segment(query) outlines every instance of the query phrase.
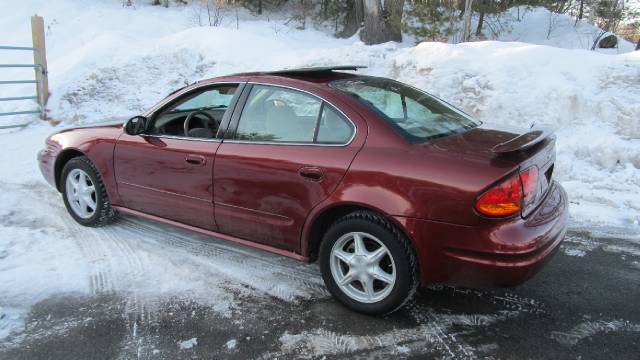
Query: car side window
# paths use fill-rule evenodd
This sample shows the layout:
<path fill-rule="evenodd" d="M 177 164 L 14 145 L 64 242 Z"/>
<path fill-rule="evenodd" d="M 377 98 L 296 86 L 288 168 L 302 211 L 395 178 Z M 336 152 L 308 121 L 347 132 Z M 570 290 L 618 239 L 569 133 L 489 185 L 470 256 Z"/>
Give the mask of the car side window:
<path fill-rule="evenodd" d="M 346 144 L 351 137 L 354 131 L 352 124 L 340 113 L 331 106 L 325 103 L 323 107 L 322 114 L 319 122 L 316 141 L 317 143 L 332 144 Z"/>
<path fill-rule="evenodd" d="M 183 137 L 207 139 L 215 138 L 221 122 L 232 100 L 238 86 L 235 84 L 225 84 L 190 94 L 163 110 L 154 117 L 154 121 L 150 133 L 156 135 L 165 135 Z"/>
<path fill-rule="evenodd" d="M 265 142 L 280 142 L 313 143 L 316 124 L 321 106 L 321 100 L 303 92 L 281 87 L 261 85 L 254 85 L 241 114 L 235 138 L 241 140 L 245 140 Z"/>
<path fill-rule="evenodd" d="M 262 85 L 254 85 L 248 97 L 240 118 L 234 139 L 259 142 L 344 144 L 350 139 L 354 130 L 350 122 L 332 107 L 316 97 L 301 91 L 276 86 Z"/>

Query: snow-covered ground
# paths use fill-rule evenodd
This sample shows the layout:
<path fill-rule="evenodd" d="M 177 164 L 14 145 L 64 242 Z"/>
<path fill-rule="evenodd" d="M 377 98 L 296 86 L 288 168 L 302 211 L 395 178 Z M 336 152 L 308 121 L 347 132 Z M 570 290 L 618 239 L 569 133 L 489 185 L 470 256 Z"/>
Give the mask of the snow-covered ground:
<path fill-rule="evenodd" d="M 100 121 L 107 117 L 135 115 L 178 87 L 203 78 L 235 72 L 333 64 L 361 64 L 370 67 L 362 73 L 391 77 L 414 85 L 441 97 L 487 122 L 518 125 L 547 124 L 557 127 L 558 155 L 554 176 L 567 188 L 571 202 L 571 227 L 627 236 L 631 241 L 640 242 L 640 66 L 640 53 L 607 54 L 575 49 L 583 47 L 583 37 L 557 30 L 551 38 L 525 31 L 549 14 L 541 11 L 527 12 L 506 39 L 531 42 L 479 42 L 455 45 L 441 43 L 364 45 L 355 39 L 337 39 L 317 30 L 296 31 L 278 21 L 262 19 L 240 22 L 238 30 L 230 17 L 221 28 L 195 27 L 192 7 L 163 8 L 140 5 L 136 8 L 122 8 L 117 1 L 63 0 L 56 1 L 26 0 L 11 3 L 11 11 L 0 12 L 0 45 L 30 45 L 29 15 L 37 13 L 45 17 L 51 96 L 48 106 L 50 117 L 63 123 L 56 128 L 37 121 L 23 130 L 0 133 L 0 300 L 0 338 L 20 324 L 32 304 L 59 292 L 86 294 L 113 291 L 129 293 L 133 307 L 139 299 L 182 295 L 208 303 L 222 314 L 233 310 L 233 298 L 248 286 L 287 301 L 327 295 L 315 267 L 231 247 L 221 243 L 198 242 L 198 235 L 185 235 L 130 218 L 123 220 L 117 229 L 86 230 L 67 217 L 58 194 L 44 183 L 37 169 L 35 155 L 47 135 L 61 127 Z M 0 97 L 26 95 L 32 89 L 0 87 Z M 0 71 L 0 79 L 30 77 L 30 71 Z M 0 54 L 0 63 L 28 62 L 30 57 Z M 287 345 L 315 347 L 295 335 L 286 337 Z M 1 103 L 0 110 L 23 109 L 34 104 Z M 34 120 L 27 118 L 0 118 L 0 124 Z M 585 34 L 593 29 L 582 23 L 576 31 Z M 255 259 L 248 268 L 243 259 L 253 253 Z M 571 49 L 530 44 L 563 45 Z"/>

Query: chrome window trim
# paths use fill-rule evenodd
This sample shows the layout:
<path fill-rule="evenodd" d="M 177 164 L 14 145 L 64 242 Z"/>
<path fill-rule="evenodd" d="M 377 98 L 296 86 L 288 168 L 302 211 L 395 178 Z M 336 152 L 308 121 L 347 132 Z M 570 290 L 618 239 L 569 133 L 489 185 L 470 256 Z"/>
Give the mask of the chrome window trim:
<path fill-rule="evenodd" d="M 335 147 L 345 147 L 351 144 L 350 143 L 344 144 L 316 143 L 291 142 L 280 142 L 272 141 L 274 142 L 262 141 L 241 140 L 229 139 L 225 139 L 223 143 L 245 144 L 266 145 L 276 145 L 281 146 L 285 145 L 298 146 L 312 146 Z"/>
<path fill-rule="evenodd" d="M 310 146 L 333 147 L 345 147 L 350 145 L 356 137 L 358 128 L 354 122 L 340 109 L 331 102 L 327 100 L 323 97 L 305 90 L 285 85 L 266 83 L 249 81 L 247 84 L 268 86 L 285 88 L 305 93 L 319 99 L 333 108 L 341 114 L 351 125 L 353 129 L 352 134 L 346 143 L 334 144 L 327 143 L 299 142 L 268 141 L 256 141 L 246 140 L 226 139 L 222 142 L 241 144 L 272 145 Z M 238 121 L 238 126 L 242 115 L 241 113 Z"/>
<path fill-rule="evenodd" d="M 141 134 L 139 135 L 145 137 L 164 138 L 178 140 L 196 141 L 209 142 L 222 142 L 222 139 L 212 139 L 200 138 L 181 136 L 168 135 L 146 134 Z"/>

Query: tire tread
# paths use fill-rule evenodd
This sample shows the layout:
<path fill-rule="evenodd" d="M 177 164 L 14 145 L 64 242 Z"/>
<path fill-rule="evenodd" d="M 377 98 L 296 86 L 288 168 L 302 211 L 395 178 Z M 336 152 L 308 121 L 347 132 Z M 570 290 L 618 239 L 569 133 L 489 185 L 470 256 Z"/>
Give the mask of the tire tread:
<path fill-rule="evenodd" d="M 90 168 L 94 173 L 97 179 L 96 189 L 100 192 L 101 204 L 97 204 L 100 206 L 99 215 L 96 219 L 90 222 L 82 223 L 82 225 L 93 227 L 100 227 L 108 225 L 115 221 L 117 213 L 111 206 L 107 191 L 100 173 L 92 161 L 85 156 L 79 156 L 68 161 L 64 168 L 68 166 L 73 166 L 72 162 L 76 161 L 81 162 Z M 62 174 L 66 174 L 68 172 L 63 169 Z M 61 183 L 64 184 L 65 179 L 61 179 Z"/>
<path fill-rule="evenodd" d="M 361 220 L 375 224 L 381 227 L 392 234 L 393 238 L 402 248 L 409 260 L 410 278 L 409 282 L 410 286 L 405 298 L 396 306 L 383 314 L 386 315 L 394 312 L 403 307 L 414 295 L 419 285 L 419 268 L 416 256 L 414 252 L 413 247 L 409 239 L 393 224 L 386 218 L 380 214 L 367 210 L 359 210 L 350 213 L 338 219 L 329 227 L 329 231 L 333 228 L 345 222 L 356 220 Z"/>

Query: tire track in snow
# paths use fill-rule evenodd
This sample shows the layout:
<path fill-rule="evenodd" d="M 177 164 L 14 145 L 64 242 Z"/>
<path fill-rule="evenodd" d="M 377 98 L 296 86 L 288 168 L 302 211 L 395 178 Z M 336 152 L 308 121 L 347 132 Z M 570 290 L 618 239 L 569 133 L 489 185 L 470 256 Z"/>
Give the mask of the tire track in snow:
<path fill-rule="evenodd" d="M 198 262 L 189 264 L 214 274 L 223 275 L 233 286 L 239 282 L 259 291 L 284 300 L 290 301 L 298 298 L 329 297 L 316 265 L 310 266 L 301 262 L 232 244 L 179 229 L 153 223 L 141 218 L 123 217 L 113 224 L 99 228 L 87 228 L 76 223 L 66 210 L 60 194 L 41 181 L 31 184 L 7 184 L 3 186 L 13 193 L 12 197 L 24 199 L 34 204 L 32 212 L 23 203 L 15 205 L 16 211 L 9 219 L 8 226 L 34 228 L 51 227 L 74 242 L 87 262 L 89 293 L 100 294 L 123 290 L 138 291 L 137 286 L 128 286 L 145 279 L 147 269 L 144 261 L 149 255 L 156 258 L 168 258 L 164 252 L 182 251 Z"/>
<path fill-rule="evenodd" d="M 566 331 L 553 331 L 550 337 L 553 339 L 566 346 L 573 347 L 583 340 L 588 339 L 598 334 L 614 332 L 640 332 L 640 324 L 631 322 L 623 319 L 615 319 L 607 321 L 603 320 L 592 321 L 588 320 L 581 323 Z"/>
<path fill-rule="evenodd" d="M 425 335 L 429 341 L 445 358 L 458 359 L 477 358 L 472 347 L 468 345 L 460 339 L 457 339 L 453 333 L 448 331 L 452 323 L 451 319 L 444 320 L 441 315 L 417 305 L 414 303 L 410 305 L 409 311 L 413 318 L 419 323 L 423 324 Z M 466 323 L 474 323 L 474 320 L 467 320 Z"/>
<path fill-rule="evenodd" d="M 89 280 L 90 292 L 96 295 L 115 292 L 116 288 L 113 277 L 113 272 L 111 259 L 113 255 L 108 246 L 104 241 L 104 237 L 98 229 L 88 228 L 76 223 L 69 214 L 62 214 L 61 217 L 65 226 L 69 230 L 69 234 L 80 249 L 89 267 Z"/>
<path fill-rule="evenodd" d="M 448 290 L 452 291 L 454 295 L 459 294 L 465 296 L 472 295 L 508 310 L 532 314 L 542 314 L 546 313 L 545 306 L 541 303 L 534 299 L 524 297 L 512 292 L 508 290 L 501 291 L 497 290 L 494 291 L 477 289 L 463 288 L 447 285 L 436 285 L 429 288 L 437 290 Z"/>
<path fill-rule="evenodd" d="M 344 332 L 337 328 L 318 328 L 306 329 L 296 333 L 286 331 L 279 337 L 280 351 L 264 354 L 262 358 L 282 357 L 307 358 L 333 357 L 358 358 L 387 358 L 391 356 L 409 357 L 414 354 L 447 359 L 474 359 L 486 357 L 486 352 L 494 348 L 494 344 L 479 345 L 468 343 L 465 339 L 475 339 L 480 330 L 520 316 L 546 314 L 543 303 L 506 291 L 476 290 L 441 285 L 428 288 L 405 306 L 399 313 L 404 313 L 412 319 L 413 327 L 397 329 L 364 335 Z M 475 310 L 470 313 L 470 302 Z M 447 305 L 441 305 L 442 300 L 447 301 Z"/>
<path fill-rule="evenodd" d="M 76 223 L 69 214 L 63 214 L 67 226 L 73 230 L 74 239 L 88 259 L 97 259 L 90 262 L 90 289 L 93 294 L 118 293 L 122 298 L 124 302 L 122 314 L 128 334 L 123 341 L 139 348 L 142 344 L 143 337 L 138 336 L 155 323 L 154 306 L 148 298 L 141 296 L 139 286 L 131 286 L 143 280 L 146 273 L 147 265 L 140 254 L 143 253 L 142 249 L 136 248 L 131 239 L 119 231 L 117 222 L 98 228 L 88 228 Z M 117 273 L 113 271 L 117 268 Z"/>
<path fill-rule="evenodd" d="M 292 356 L 306 358 L 316 358 L 328 356 L 342 356 L 347 355 L 351 358 L 375 358 L 375 354 L 382 358 L 387 358 L 391 354 L 399 355 L 398 344 L 403 346 L 405 355 L 409 355 L 413 350 L 423 353 L 428 350 L 439 358 L 450 359 L 474 359 L 482 357 L 474 348 L 466 343 L 451 329 L 455 326 L 462 326 L 476 330 L 518 316 L 516 311 L 499 311 L 495 314 L 490 315 L 478 314 L 474 315 L 439 313 L 414 304 L 408 309 L 411 315 L 419 320 L 419 325 L 412 328 L 396 329 L 378 334 L 362 335 L 343 334 L 333 331 L 322 329 L 305 330 L 297 334 L 286 332 L 279 338 L 281 345 L 279 352 L 266 354 L 262 358 L 283 357 Z"/>
<path fill-rule="evenodd" d="M 180 249 L 204 262 L 218 272 L 235 279 L 255 289 L 265 291 L 269 294 L 285 300 L 293 300 L 300 296 L 307 298 L 316 297 L 325 297 L 329 295 L 320 276 L 317 266 L 310 265 L 294 260 L 260 251 L 229 243 L 223 244 L 221 240 L 194 233 L 190 234 L 183 230 L 149 222 L 143 219 L 129 217 L 125 217 L 118 223 L 119 231 L 124 231 L 135 237 L 137 241 L 153 242 L 167 248 Z M 252 269 L 250 276 L 246 276 L 247 269 Z"/>
<path fill-rule="evenodd" d="M 111 264 L 108 258 L 109 252 L 104 241 L 100 240 L 103 236 L 98 229 L 90 229 L 77 224 L 67 212 L 64 206 L 63 201 L 59 193 L 44 183 L 34 182 L 35 183 L 19 184 L 2 183 L 2 187 L 12 193 L 12 197 L 8 199 L 9 204 L 13 209 L 9 216 L 5 216 L 3 221 L 7 226 L 32 228 L 50 228 L 64 236 L 70 237 L 78 247 L 89 268 L 88 283 L 90 293 L 95 294 L 112 293 L 115 289 L 112 274 Z M 12 198 L 20 198 L 20 204 L 12 204 Z"/>
<path fill-rule="evenodd" d="M 143 280 L 147 267 L 140 255 L 141 251 L 135 248 L 131 243 L 132 240 L 124 236 L 118 232 L 116 223 L 97 229 L 103 235 L 102 239 L 111 245 L 112 255 L 122 257 L 127 269 L 126 274 L 129 278 L 127 283 L 135 283 Z M 123 316 L 131 341 L 135 342 L 139 348 L 142 339 L 138 337 L 138 334 L 153 323 L 153 316 L 154 312 L 146 300 L 142 299 L 137 286 L 133 286 L 125 291 L 125 303 L 123 312 Z"/>
<path fill-rule="evenodd" d="M 99 228 L 89 228 L 76 223 L 65 208 L 60 194 L 45 188 L 42 183 L 35 186 L 17 186 L 15 190 L 21 192 L 23 196 L 29 196 L 33 193 L 39 195 L 40 200 L 44 200 L 44 208 L 49 207 L 52 212 L 59 214 L 60 224 L 65 231 L 75 242 L 86 260 L 89 267 L 88 281 L 90 293 L 97 295 L 110 294 L 119 290 L 117 281 L 114 274 L 114 267 L 134 280 L 142 278 L 145 273 L 145 265 L 137 250 L 130 244 L 130 240 L 118 235 L 116 228 L 112 225 Z M 137 327 L 141 320 L 148 319 L 151 312 L 147 310 L 147 305 L 141 300 L 135 287 L 125 290 L 125 297 L 124 316 L 127 321 L 127 326 L 133 329 Z"/>

